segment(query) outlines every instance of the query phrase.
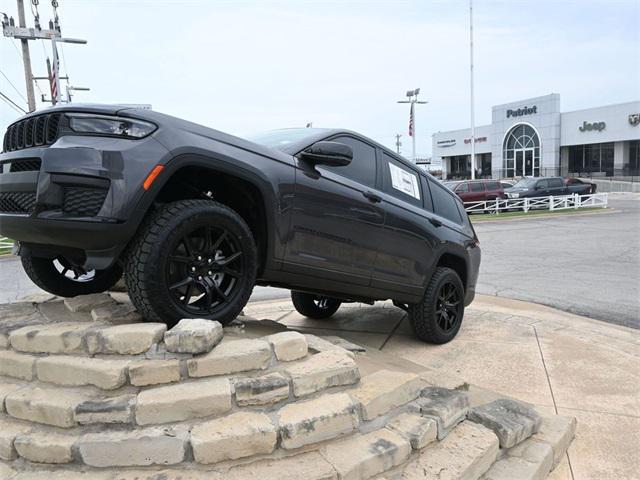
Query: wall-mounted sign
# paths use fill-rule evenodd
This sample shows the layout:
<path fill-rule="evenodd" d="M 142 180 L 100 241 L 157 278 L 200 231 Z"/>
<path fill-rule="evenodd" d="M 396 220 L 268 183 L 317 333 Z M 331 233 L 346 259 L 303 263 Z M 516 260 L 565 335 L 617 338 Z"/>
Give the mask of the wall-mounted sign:
<path fill-rule="evenodd" d="M 475 139 L 475 143 L 480 143 L 488 141 L 486 136 L 483 137 L 476 137 Z M 465 144 L 469 144 L 471 143 L 471 139 L 469 138 L 463 140 Z"/>
<path fill-rule="evenodd" d="M 535 106 L 529 107 L 525 107 L 519 108 L 515 110 L 509 109 L 507 110 L 506 115 L 507 118 L 524 116 L 525 115 L 537 114 L 537 106 L 533 105 Z"/>
<path fill-rule="evenodd" d="M 630 125 L 634 126 L 638 126 L 640 123 L 640 113 L 635 113 L 637 114 L 630 114 L 628 118 Z"/>
<path fill-rule="evenodd" d="M 437 146 L 440 147 L 444 148 L 445 147 L 451 147 L 456 145 L 456 140 L 454 139 L 450 139 L 448 140 L 441 140 L 436 142 Z"/>
<path fill-rule="evenodd" d="M 582 126 L 578 127 L 581 132 L 590 131 L 599 131 L 597 132 L 603 131 L 606 127 L 606 123 L 604 122 L 595 122 L 591 123 L 586 121 L 584 121 Z"/>

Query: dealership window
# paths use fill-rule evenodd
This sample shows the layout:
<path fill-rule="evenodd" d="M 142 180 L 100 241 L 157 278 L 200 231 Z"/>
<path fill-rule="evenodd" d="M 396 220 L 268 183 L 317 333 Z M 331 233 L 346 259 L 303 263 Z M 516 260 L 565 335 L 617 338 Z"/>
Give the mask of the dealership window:
<path fill-rule="evenodd" d="M 453 156 L 448 158 L 450 158 L 448 174 L 448 179 L 455 178 L 470 178 L 471 174 L 470 167 L 470 156 L 466 155 L 461 156 Z"/>
<path fill-rule="evenodd" d="M 503 168 L 505 177 L 540 176 L 540 142 L 538 134 L 533 127 L 525 124 L 520 124 L 512 128 L 505 138 L 503 146 Z"/>
<path fill-rule="evenodd" d="M 631 174 L 636 175 L 640 174 L 640 140 L 629 141 L 629 166 L 628 168 Z"/>
<path fill-rule="evenodd" d="M 614 172 L 614 143 L 607 143 L 584 145 L 569 146 L 569 173 L 603 173 L 607 176 L 613 176 Z"/>

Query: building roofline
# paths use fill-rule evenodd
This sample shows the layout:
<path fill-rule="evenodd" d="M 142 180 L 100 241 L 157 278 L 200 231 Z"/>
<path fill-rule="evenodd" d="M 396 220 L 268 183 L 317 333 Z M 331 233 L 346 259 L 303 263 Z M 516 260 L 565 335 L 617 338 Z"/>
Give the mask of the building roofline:
<path fill-rule="evenodd" d="M 568 111 L 564 112 L 561 111 L 560 114 L 566 114 L 580 112 L 584 111 L 597 109 L 602 108 L 614 107 L 623 105 L 628 104 L 636 103 L 640 103 L 640 99 L 638 100 L 633 100 L 625 102 L 621 102 L 612 104 L 607 104 L 594 107 L 591 107 L 573 110 Z"/>

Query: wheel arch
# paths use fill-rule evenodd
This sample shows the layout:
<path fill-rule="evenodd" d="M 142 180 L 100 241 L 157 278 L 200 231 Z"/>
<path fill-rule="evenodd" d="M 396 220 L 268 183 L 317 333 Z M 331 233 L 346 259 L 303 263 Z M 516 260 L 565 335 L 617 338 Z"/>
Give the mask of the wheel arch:
<path fill-rule="evenodd" d="M 441 255 L 436 263 L 434 271 L 439 267 L 445 267 L 454 270 L 459 276 L 466 291 L 468 287 L 468 263 L 464 256 L 448 251 Z"/>

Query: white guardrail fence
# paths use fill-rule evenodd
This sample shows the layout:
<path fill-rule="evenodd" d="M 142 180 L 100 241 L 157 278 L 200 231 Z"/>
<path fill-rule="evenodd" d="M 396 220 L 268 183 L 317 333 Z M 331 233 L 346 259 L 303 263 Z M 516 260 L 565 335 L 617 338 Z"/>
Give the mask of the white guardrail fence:
<path fill-rule="evenodd" d="M 468 202 L 464 203 L 467 213 L 499 213 L 503 211 L 518 210 L 526 212 L 533 210 L 540 210 L 542 209 L 551 211 L 584 208 L 607 208 L 608 204 L 608 193 L 595 193 L 597 194 L 584 195 L 548 196 L 544 197 L 518 198 L 499 199 L 486 201 Z"/>
<path fill-rule="evenodd" d="M 13 245 L 13 241 L 10 240 L 4 237 L 0 237 L 0 254 L 7 250 L 9 250 L 10 251 Z"/>

